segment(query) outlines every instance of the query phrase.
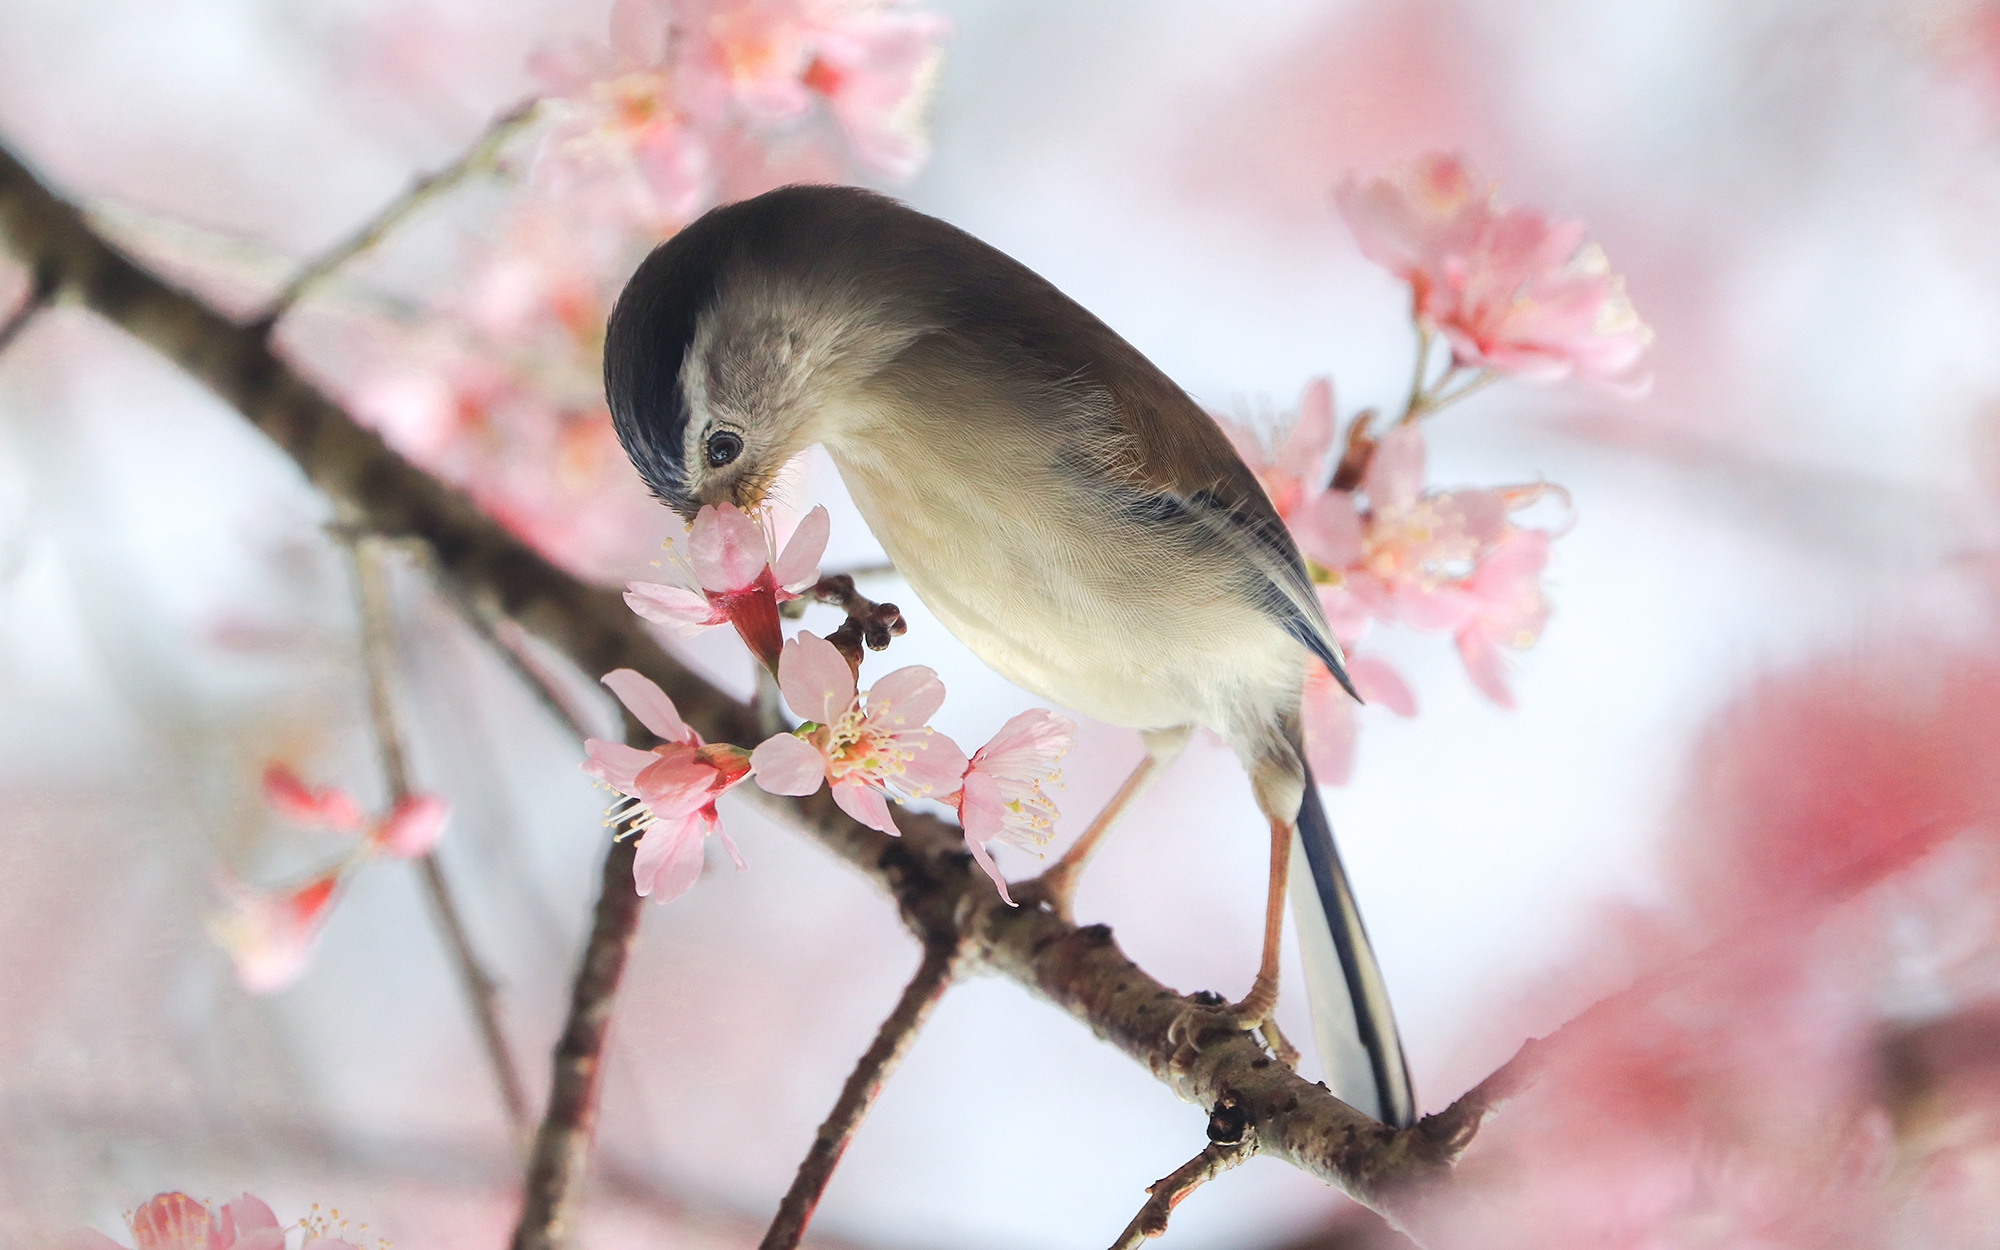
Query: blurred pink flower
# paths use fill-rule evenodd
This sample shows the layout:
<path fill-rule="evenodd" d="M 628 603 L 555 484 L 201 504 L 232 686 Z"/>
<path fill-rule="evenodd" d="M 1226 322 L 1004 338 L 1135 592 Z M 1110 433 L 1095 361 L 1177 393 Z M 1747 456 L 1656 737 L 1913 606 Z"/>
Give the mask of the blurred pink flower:
<path fill-rule="evenodd" d="M 898 178 L 914 173 L 929 153 L 922 117 L 940 58 L 938 43 L 950 27 L 946 19 L 900 0 L 710 0 L 690 6 L 687 45 L 680 62 L 699 113 L 714 117 L 731 104 L 756 124 L 786 123 L 804 117 L 822 100 L 863 163 Z"/>
<path fill-rule="evenodd" d="M 358 804 L 348 794 L 330 787 L 315 789 L 304 784 L 288 766 L 276 762 L 268 764 L 263 775 L 263 795 L 273 809 L 299 823 L 326 827 L 342 833 L 363 835 L 356 854 L 408 859 L 429 854 L 441 836 L 450 816 L 449 804 L 437 795 L 421 794 L 407 798 L 386 815 L 371 822 L 363 816 Z"/>
<path fill-rule="evenodd" d="M 1305 502 L 1323 492 L 1329 468 L 1327 461 L 1335 436 L 1331 379 L 1318 378 L 1308 382 L 1294 418 L 1267 438 L 1249 426 L 1223 417 L 1216 418 L 1238 454 L 1255 473 L 1282 519 L 1296 527 Z"/>
<path fill-rule="evenodd" d="M 1532 379 L 1557 380 L 1573 375 L 1615 385 L 1644 387 L 1629 376 L 1653 337 L 1628 303 L 1622 278 L 1611 273 L 1601 248 L 1585 244 L 1582 223 L 1553 221 L 1538 210 L 1500 206 L 1493 191 L 1456 155 L 1430 154 L 1390 178 L 1344 179 L 1335 196 L 1364 254 L 1411 284 L 1415 317 L 1422 328 L 1442 335 L 1451 345 L 1454 365 L 1492 369 Z"/>
<path fill-rule="evenodd" d="M 217 884 L 226 904 L 225 911 L 209 920 L 209 931 L 233 960 L 240 983 L 253 994 L 269 994 L 292 982 L 303 969 L 329 915 L 342 870 L 336 868 L 289 889 L 272 892 L 256 891 L 226 872 L 218 874 Z"/>
<path fill-rule="evenodd" d="M 530 67 L 566 114 L 550 139 L 544 158 L 558 164 L 558 177 L 585 178 L 609 164 L 633 174 L 651 195 L 652 219 L 661 224 L 691 221 L 711 198 L 712 178 L 708 146 L 696 121 L 687 114 L 678 96 L 671 35 L 672 12 L 665 0 L 616 0 L 610 16 L 608 42 L 601 44 L 573 41 L 545 48 L 530 56 Z"/>
<path fill-rule="evenodd" d="M 993 739 L 974 753 L 964 773 L 956 804 L 968 849 L 1009 906 L 1014 906 L 1005 881 L 986 848 L 994 839 L 1037 852 L 1051 838 L 1059 812 L 1043 786 L 1058 779 L 1057 762 L 1074 746 L 1074 721 L 1038 707 L 1011 717 Z"/>
<path fill-rule="evenodd" d="M 437 795 L 419 794 L 406 799 L 370 829 L 364 844 L 370 852 L 400 859 L 416 859 L 431 853 L 441 837 L 450 816 L 450 805 Z"/>
<path fill-rule="evenodd" d="M 2000 658 L 1991 651 L 1902 638 L 1758 680 L 1716 718 L 1698 742 L 1654 909 L 1625 906 L 1587 936 L 1559 993 L 1522 1031 L 1539 1034 L 1572 1003 L 1602 999 L 1541 1044 L 1536 1081 L 1480 1134 L 1480 1166 L 1428 1226 L 1442 1245 L 1450 1228 L 1496 1250 L 1629 1246 L 1748 1245 L 1796 1250 L 1876 1246 L 1975 1247 L 1989 1244 L 2000 1217 L 2000 1070 L 1992 1057 L 2000 1029 L 2000 911 L 1992 902 L 2000 865 Z"/>
<path fill-rule="evenodd" d="M 224 1205 L 218 1218 L 206 1206 L 183 1193 L 171 1192 L 156 1195 L 132 1214 L 129 1221 L 135 1250 L 284 1250 L 285 1234 L 268 1205 L 247 1193 Z M 117 1247 L 117 1243 L 93 1231 L 85 1231 L 69 1241 L 70 1250 L 99 1250 Z"/>
<path fill-rule="evenodd" d="M 1508 516 L 1561 488 L 1530 485 L 1481 490 L 1441 491 L 1424 489 L 1425 449 L 1420 426 L 1404 425 L 1391 430 L 1377 445 L 1361 485 L 1366 504 L 1353 492 L 1327 490 L 1309 500 L 1292 526 L 1321 583 L 1320 596 L 1336 636 L 1349 645 L 1361 638 L 1370 619 L 1403 623 L 1421 630 L 1452 633 L 1473 683 L 1498 704 L 1512 707 L 1498 647 L 1522 649 L 1537 641 L 1549 612 L 1540 584 L 1552 536 L 1546 531 L 1515 526 Z M 1327 740 L 1335 738 L 1329 718 Z"/>
<path fill-rule="evenodd" d="M 634 612 L 650 621 L 677 627 L 683 635 L 728 621 L 766 667 L 776 662 L 782 642 L 776 607 L 819 580 L 818 564 L 828 538 L 830 521 L 825 507 L 817 506 L 805 516 L 780 554 L 772 555 L 773 540 L 765 524 L 729 504 L 703 506 L 691 528 L 685 557 L 676 552 L 685 586 L 629 581 L 624 599 Z"/>
<path fill-rule="evenodd" d="M 854 670 L 832 644 L 804 630 L 784 646 L 778 669 L 779 686 L 789 707 L 807 720 L 793 733 L 776 735 L 759 745 L 750 758 L 759 786 L 774 794 L 808 795 L 830 781 L 835 802 L 858 822 L 893 836 L 899 834 L 881 791 L 903 798 L 944 798 L 959 791 L 968 762 L 956 742 L 925 724 L 943 702 L 945 690 L 934 671 L 921 665 L 898 669 L 875 683 L 864 698 L 857 694 Z"/>
<path fill-rule="evenodd" d="M 1343 785 L 1350 779 L 1357 736 L 1359 704 L 1340 686 L 1317 657 L 1308 659 L 1301 708 L 1307 761 L 1320 785 Z M 1405 719 L 1417 715 L 1415 697 L 1400 674 L 1383 659 L 1349 652 L 1346 669 L 1362 698 L 1371 706 L 1381 706 Z"/>
<path fill-rule="evenodd" d="M 707 745 L 680 717 L 671 700 L 659 686 L 632 669 L 619 669 L 601 679 L 641 723 L 664 741 L 649 751 L 619 743 L 589 738 L 581 770 L 627 797 L 607 813 L 607 823 L 642 832 L 633 868 L 636 893 L 666 903 L 685 893 L 701 874 L 705 837 L 716 834 L 739 869 L 745 866 L 732 841 L 720 829 L 716 800 L 751 773 L 750 755 L 728 744 Z"/>
<path fill-rule="evenodd" d="M 356 802 L 344 792 L 332 787 L 314 788 L 307 785 L 287 766 L 277 761 L 267 765 L 262 776 L 262 792 L 267 804 L 282 815 L 299 824 L 322 826 L 345 832 L 358 832 L 364 824 L 364 818 Z"/>

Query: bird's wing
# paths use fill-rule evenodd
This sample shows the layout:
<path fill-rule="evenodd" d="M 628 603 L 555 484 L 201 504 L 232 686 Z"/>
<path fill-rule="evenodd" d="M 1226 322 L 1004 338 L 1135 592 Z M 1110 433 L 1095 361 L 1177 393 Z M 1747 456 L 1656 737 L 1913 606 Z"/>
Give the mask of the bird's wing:
<path fill-rule="evenodd" d="M 1260 608 L 1324 662 L 1333 676 L 1352 694 L 1341 649 L 1331 631 L 1300 552 L 1260 483 L 1210 416 L 1148 364 L 1146 378 L 1124 378 L 1111 392 L 1121 397 L 1119 418 L 1127 438 L 1120 450 L 1130 468 L 1110 475 L 1131 497 L 1122 510 L 1140 523 L 1189 528 L 1224 546 L 1254 574 L 1249 590 Z"/>

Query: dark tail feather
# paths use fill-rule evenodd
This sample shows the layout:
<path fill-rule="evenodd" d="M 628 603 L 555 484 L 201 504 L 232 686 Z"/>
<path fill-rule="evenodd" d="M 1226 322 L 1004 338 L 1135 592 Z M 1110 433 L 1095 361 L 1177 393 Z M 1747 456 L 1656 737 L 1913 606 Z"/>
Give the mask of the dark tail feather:
<path fill-rule="evenodd" d="M 1318 790 L 1308 768 L 1303 802 L 1299 811 L 1290 892 L 1307 981 L 1315 1038 L 1329 1089 L 1340 1099 L 1392 1126 L 1405 1128 L 1415 1120 L 1414 1095 L 1387 992 L 1340 860 Z"/>

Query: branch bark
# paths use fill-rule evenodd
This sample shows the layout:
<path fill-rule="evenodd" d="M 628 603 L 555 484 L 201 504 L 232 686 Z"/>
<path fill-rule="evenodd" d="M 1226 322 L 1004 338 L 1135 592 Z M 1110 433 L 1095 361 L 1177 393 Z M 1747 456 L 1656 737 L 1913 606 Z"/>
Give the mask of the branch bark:
<path fill-rule="evenodd" d="M 48 265 L 61 295 L 81 302 L 173 360 L 273 439 L 313 483 L 384 535 L 414 539 L 431 548 L 439 573 L 461 593 L 519 622 L 590 673 L 630 666 L 662 685 L 690 725 L 710 741 L 757 741 L 756 713 L 682 667 L 654 642 L 615 591 L 586 585 L 501 530 L 461 493 L 409 464 L 286 364 L 258 328 L 241 326 L 132 263 L 91 230 L 77 211 L 47 191 L 11 152 L 0 146 L 0 243 L 31 265 Z M 1137 1061 L 1183 1099 L 1203 1107 L 1234 1099 L 1259 1152 L 1282 1159 L 1397 1220 L 1443 1179 L 1491 1105 L 1483 1099 L 1393 1131 L 1278 1064 L 1224 1015 L 1161 984 L 1123 955 L 1106 925 L 1076 927 L 1043 910 L 1006 908 L 975 869 L 958 830 L 912 812 L 898 816 L 904 837 L 893 840 L 850 821 L 823 791 L 795 801 L 756 795 L 888 892 L 922 941 L 965 939 L 968 959 L 1039 994 Z M 557 1060 L 556 1089 L 538 1141 L 528 1206 L 547 1226 L 536 1233 L 525 1218 L 515 1249 L 557 1245 L 576 1203 L 610 1005 L 641 905 L 631 888 L 629 846 L 608 851 L 601 898 Z M 1168 1029 L 1190 1007 L 1200 1024 L 1177 1046 Z"/>
<path fill-rule="evenodd" d="M 1117 1240 L 1111 1245 L 1111 1250 L 1137 1250 L 1146 1240 L 1164 1235 L 1172 1210 L 1196 1188 L 1253 1156 L 1255 1151 L 1240 1142 L 1228 1144 L 1212 1142 L 1191 1160 L 1148 1188 L 1149 1197 Z"/>
<path fill-rule="evenodd" d="M 926 946 L 921 964 L 845 1084 L 829 1116 L 818 1131 L 758 1250 L 791 1250 L 798 1245 L 833 1172 L 863 1118 L 953 980 L 961 953 L 956 944 L 932 943 Z"/>
<path fill-rule="evenodd" d="M 485 1049 L 516 1151 L 525 1161 L 530 1141 L 530 1114 L 524 1089 L 500 1022 L 497 984 L 474 950 L 459 909 L 434 850 L 419 857 L 416 863 L 435 921 L 447 947 Z M 372 722 L 393 808 L 412 797 L 407 761 L 393 704 L 394 634 L 379 540 L 350 535 L 345 539 L 353 560 L 361 618 L 362 646 Z"/>

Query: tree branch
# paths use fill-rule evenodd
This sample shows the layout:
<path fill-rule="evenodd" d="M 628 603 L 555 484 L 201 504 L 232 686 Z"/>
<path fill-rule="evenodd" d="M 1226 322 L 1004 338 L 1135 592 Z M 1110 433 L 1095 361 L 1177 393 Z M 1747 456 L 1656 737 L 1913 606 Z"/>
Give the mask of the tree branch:
<path fill-rule="evenodd" d="M 52 196 L 6 149 L 0 147 L 0 243 L 31 264 L 52 266 L 58 287 L 173 360 L 272 438 L 316 485 L 383 534 L 414 539 L 431 548 L 440 575 L 565 653 L 586 673 L 630 666 L 662 685 L 688 722 L 709 741 L 758 741 L 755 712 L 685 669 L 655 644 L 615 590 L 588 586 L 501 530 L 462 494 L 405 461 L 279 359 L 261 331 L 233 324 L 210 307 L 138 267 L 93 233 L 74 208 Z M 1106 925 L 1075 927 L 1041 909 L 1006 909 L 971 862 L 959 830 L 914 813 L 899 814 L 902 839 L 889 838 L 850 821 L 823 791 L 802 799 L 748 796 L 775 809 L 887 891 L 920 940 L 965 937 L 968 962 L 1000 973 L 1047 999 L 1138 1062 L 1187 1102 L 1206 1107 L 1233 1098 L 1260 1153 L 1283 1159 L 1397 1221 L 1423 1191 L 1443 1180 L 1490 1105 L 1485 1096 L 1399 1131 L 1380 1124 L 1281 1066 L 1224 1015 L 1161 984 L 1124 956 Z M 571 1227 L 605 1027 L 641 902 L 631 888 L 631 848 L 609 849 L 598 908 L 557 1061 L 556 1086 L 538 1141 L 528 1207 L 515 1250 L 559 1244 L 552 1233 Z M 1197 1046 L 1169 1040 L 1170 1025 L 1192 1007 Z M 528 1215 L 548 1221 L 538 1233 Z"/>
<path fill-rule="evenodd" d="M 927 943 L 921 964 L 843 1087 L 831 1112 L 817 1133 L 758 1250 L 791 1250 L 798 1245 L 834 1170 L 864 1116 L 954 978 L 961 953 L 956 943 Z"/>
<path fill-rule="evenodd" d="M 491 166 L 506 142 L 536 119 L 540 105 L 539 98 L 521 102 L 491 122 L 467 150 L 448 165 L 415 179 L 403 193 L 352 234 L 303 268 L 276 295 L 256 320 L 266 328 L 276 323 L 291 307 L 356 257 L 373 248 L 418 210 L 471 176 Z"/>
<path fill-rule="evenodd" d="M 516 1151 L 525 1159 L 530 1139 L 530 1114 L 522 1083 L 500 1023 L 497 984 L 477 956 L 434 850 L 419 857 L 416 863 L 436 923 L 448 949 L 490 1065 Z M 354 564 L 371 719 L 393 807 L 405 802 L 413 795 L 391 689 L 394 660 L 394 638 L 379 540 L 350 534 L 344 538 Z"/>
<path fill-rule="evenodd" d="M 1121 1235 L 1111 1246 L 1111 1250 L 1137 1250 L 1145 1240 L 1164 1235 L 1173 1208 L 1196 1188 L 1254 1155 L 1256 1150 L 1244 1146 L 1240 1141 L 1230 1144 L 1210 1143 L 1194 1158 L 1148 1188 L 1149 1197 Z"/>

